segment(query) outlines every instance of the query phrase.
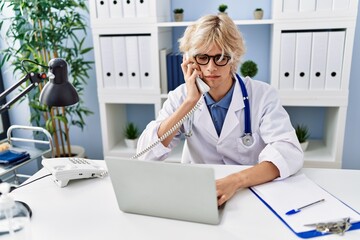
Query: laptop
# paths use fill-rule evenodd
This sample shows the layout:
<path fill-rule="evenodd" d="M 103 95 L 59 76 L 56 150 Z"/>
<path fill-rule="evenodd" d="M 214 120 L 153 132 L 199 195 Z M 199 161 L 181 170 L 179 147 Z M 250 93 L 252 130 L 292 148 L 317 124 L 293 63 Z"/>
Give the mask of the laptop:
<path fill-rule="evenodd" d="M 166 218 L 210 224 L 219 224 L 221 217 L 223 208 L 218 210 L 214 171 L 212 168 L 201 165 L 170 163 L 149 161 L 133 160 L 105 159 L 119 208 L 124 212 Z"/>

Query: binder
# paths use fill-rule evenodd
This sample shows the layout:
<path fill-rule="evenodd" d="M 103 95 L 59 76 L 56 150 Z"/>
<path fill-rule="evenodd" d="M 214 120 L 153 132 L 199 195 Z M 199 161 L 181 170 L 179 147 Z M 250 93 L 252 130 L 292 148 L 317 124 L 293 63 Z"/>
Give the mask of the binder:
<path fill-rule="evenodd" d="M 304 90 L 309 88 L 310 72 L 311 47 L 312 33 L 310 32 L 299 32 L 301 33 L 296 33 L 296 47 L 295 68 L 294 85 L 294 89 L 299 90 Z"/>
<path fill-rule="evenodd" d="M 161 49 L 159 54 L 160 66 L 160 81 L 161 93 L 163 94 L 167 94 L 168 92 L 168 86 L 167 82 L 168 77 L 167 72 L 167 56 L 171 51 L 171 49 L 169 49 L 163 48 L 165 49 Z"/>
<path fill-rule="evenodd" d="M 333 7 L 334 11 L 341 10 L 345 10 L 349 8 L 350 4 L 350 0 L 333 0 Z"/>
<path fill-rule="evenodd" d="M 125 37 L 126 47 L 126 57 L 127 61 L 128 83 L 129 88 L 140 88 L 140 81 L 139 68 L 138 37 L 136 36 L 127 36 Z"/>
<path fill-rule="evenodd" d="M 282 33 L 281 36 L 280 58 L 280 65 L 279 88 L 282 89 L 293 89 L 294 87 L 294 78 L 295 56 L 296 33 L 290 32 L 286 33 Z"/>
<path fill-rule="evenodd" d="M 300 7 L 300 12 L 314 12 L 316 7 L 316 0 L 301 0 L 302 1 L 299 1 L 300 6 L 299 9 Z"/>
<path fill-rule="evenodd" d="M 107 37 L 104 36 L 100 37 L 101 60 L 102 65 L 102 69 L 103 87 L 106 88 L 111 87 L 115 87 L 114 65 L 113 59 L 112 38 L 113 37 Z"/>
<path fill-rule="evenodd" d="M 298 12 L 299 10 L 299 0 L 285 0 L 287 1 L 283 1 L 283 12 L 285 13 L 292 12 L 290 13 Z"/>
<path fill-rule="evenodd" d="M 326 68 L 327 54 L 328 32 L 313 32 L 311 58 L 310 82 L 310 89 L 325 89 L 325 80 Z"/>
<path fill-rule="evenodd" d="M 152 88 L 153 86 L 151 68 L 152 64 L 151 55 L 151 37 L 149 36 L 139 36 L 138 39 L 139 60 L 140 66 L 140 78 L 141 88 Z"/>
<path fill-rule="evenodd" d="M 303 174 L 299 174 L 283 180 L 274 181 L 249 188 L 279 219 L 293 232 L 299 237 L 304 238 L 309 238 L 326 235 L 327 233 L 316 231 L 315 226 L 305 226 L 320 222 L 324 223 L 343 219 L 345 217 L 350 217 L 352 226 L 349 230 L 360 229 L 360 213 L 353 209 L 345 203 L 330 193 L 325 190 L 309 179 Z M 325 199 L 325 201 L 316 205 L 310 207 L 296 214 L 290 215 L 285 215 L 289 210 L 306 205 L 320 199 Z"/>
<path fill-rule="evenodd" d="M 173 60 L 172 56 L 173 54 L 171 51 L 166 57 L 167 73 L 167 85 L 168 89 L 166 90 L 170 91 L 174 89 L 173 78 L 173 67 L 172 69 L 173 64 Z"/>
<path fill-rule="evenodd" d="M 332 10 L 332 1 L 326 0 L 317 0 L 316 7 L 317 11 L 327 11 Z"/>
<path fill-rule="evenodd" d="M 332 31 L 334 32 L 329 32 L 328 47 L 327 65 L 326 70 L 326 81 L 325 88 L 329 90 L 337 90 L 341 88 L 341 76 L 342 72 L 343 58 L 345 38 L 345 31 Z"/>
<path fill-rule="evenodd" d="M 125 37 L 123 36 L 114 36 L 116 37 L 112 37 L 114 66 L 115 81 L 115 85 L 120 88 L 127 88 L 128 86 L 128 74 L 127 69 L 126 52 Z"/>
<path fill-rule="evenodd" d="M 109 1 L 111 0 L 96 0 L 96 4 L 97 18 L 108 18 L 110 17 L 109 12 Z"/>
<path fill-rule="evenodd" d="M 136 13 L 135 0 L 122 0 L 123 16 L 126 18 L 132 18 L 136 17 Z"/>
<path fill-rule="evenodd" d="M 179 52 L 176 56 L 177 61 L 177 65 L 178 79 L 177 86 L 179 86 L 184 83 L 185 83 L 183 72 L 181 66 L 183 59 L 183 55 L 180 53 Z"/>
<path fill-rule="evenodd" d="M 113 1 L 109 0 L 110 4 L 109 6 L 110 8 L 110 17 L 113 18 L 122 18 L 123 16 L 123 11 L 122 2 L 120 1 Z"/>
<path fill-rule="evenodd" d="M 139 17 L 148 17 L 149 15 L 149 1 L 151 0 L 135 0 L 136 2 L 135 7 L 136 5 L 136 16 Z"/>

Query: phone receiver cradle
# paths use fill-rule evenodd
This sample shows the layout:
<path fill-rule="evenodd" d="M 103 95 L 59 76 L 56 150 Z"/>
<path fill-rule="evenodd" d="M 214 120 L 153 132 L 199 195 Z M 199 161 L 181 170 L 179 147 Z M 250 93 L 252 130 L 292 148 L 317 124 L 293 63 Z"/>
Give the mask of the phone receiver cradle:
<path fill-rule="evenodd" d="M 78 179 L 88 178 L 103 177 L 107 175 L 107 171 L 102 167 L 98 165 L 93 161 L 87 159 L 81 158 L 55 158 L 53 159 L 43 159 L 42 164 L 52 175 L 54 182 L 60 187 L 64 187 L 68 185 L 69 180 Z"/>

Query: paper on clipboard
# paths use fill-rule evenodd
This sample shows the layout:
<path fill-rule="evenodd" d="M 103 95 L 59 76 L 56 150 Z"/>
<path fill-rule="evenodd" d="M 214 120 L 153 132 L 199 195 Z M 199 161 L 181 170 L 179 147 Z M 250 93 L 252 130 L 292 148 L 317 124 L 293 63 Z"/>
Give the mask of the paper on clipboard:
<path fill-rule="evenodd" d="M 303 225 L 317 223 L 321 222 L 338 221 L 349 216 L 351 222 L 360 222 L 360 214 L 355 210 L 348 206 L 309 179 L 304 174 L 300 174 L 280 181 L 275 181 L 253 187 L 252 189 L 287 225 L 296 233 L 304 232 L 312 230 L 310 227 Z M 292 209 L 300 207 L 312 202 L 319 200 L 320 199 L 325 199 L 325 201 L 310 207 L 294 215 L 286 215 L 286 212 Z"/>

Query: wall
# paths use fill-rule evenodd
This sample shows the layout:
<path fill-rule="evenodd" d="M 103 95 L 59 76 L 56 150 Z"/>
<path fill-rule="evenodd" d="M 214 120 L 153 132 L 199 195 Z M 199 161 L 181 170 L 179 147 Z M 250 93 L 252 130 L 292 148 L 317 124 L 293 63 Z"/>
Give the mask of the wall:
<path fill-rule="evenodd" d="M 358 151 L 360 143 L 360 129 L 359 125 L 360 113 L 360 108 L 359 104 L 360 100 L 360 79 L 359 81 L 360 75 L 360 19 L 359 15 L 360 11 L 360 3 L 358 6 L 358 11 L 357 22 L 355 30 L 355 38 L 353 50 L 352 68 L 351 69 L 349 88 L 349 100 L 347 116 L 346 125 L 343 156 L 343 168 L 360 169 L 360 155 Z"/>

